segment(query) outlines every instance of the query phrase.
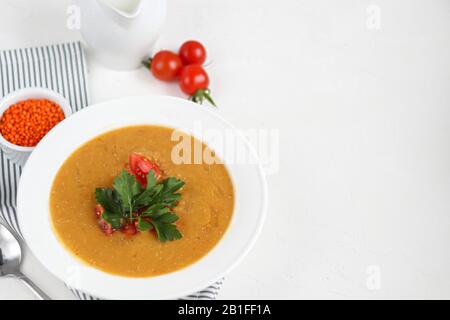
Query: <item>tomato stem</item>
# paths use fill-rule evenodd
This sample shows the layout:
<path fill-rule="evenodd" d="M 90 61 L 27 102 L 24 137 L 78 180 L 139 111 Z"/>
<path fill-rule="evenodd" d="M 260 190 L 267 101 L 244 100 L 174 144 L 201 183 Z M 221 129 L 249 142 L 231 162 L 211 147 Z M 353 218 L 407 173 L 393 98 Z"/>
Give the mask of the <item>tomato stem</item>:
<path fill-rule="evenodd" d="M 153 59 L 152 58 L 148 58 L 150 59 L 144 60 L 142 61 L 142 65 L 145 66 L 145 67 L 150 69 L 151 68 L 151 64 Z"/>
<path fill-rule="evenodd" d="M 206 100 L 212 105 L 215 107 L 217 107 L 211 95 L 211 93 L 210 89 L 200 89 L 196 91 L 195 94 L 188 98 L 190 100 L 196 103 L 202 104 L 204 100 Z"/>

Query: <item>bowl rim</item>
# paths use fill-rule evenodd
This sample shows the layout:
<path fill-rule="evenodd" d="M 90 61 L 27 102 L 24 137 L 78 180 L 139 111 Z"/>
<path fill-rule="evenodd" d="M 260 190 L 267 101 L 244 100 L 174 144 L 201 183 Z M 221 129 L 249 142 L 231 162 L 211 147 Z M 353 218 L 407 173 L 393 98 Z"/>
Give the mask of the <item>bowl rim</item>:
<path fill-rule="evenodd" d="M 252 248 L 262 230 L 267 213 L 267 184 L 264 171 L 255 151 L 243 134 L 216 112 L 184 99 L 157 95 L 148 95 L 116 99 L 90 106 L 76 113 L 69 119 L 60 123 L 46 136 L 31 155 L 23 171 L 18 190 L 17 202 L 19 226 L 28 245 L 39 261 L 53 274 L 70 287 L 100 298 L 113 299 L 175 299 L 200 291 L 222 278 L 240 263 Z M 178 129 L 178 125 L 171 123 L 160 123 L 143 121 L 141 115 L 135 117 L 139 123 L 130 122 L 125 113 L 132 113 L 129 108 L 142 108 L 137 110 L 148 110 L 150 105 L 161 113 L 168 113 L 158 117 L 184 122 L 193 114 L 202 115 L 204 123 L 228 128 L 232 131 L 256 162 L 239 169 L 240 181 L 236 181 L 235 169 L 237 165 L 227 166 L 235 187 L 235 206 L 232 220 L 225 234 L 216 246 L 205 256 L 190 266 L 165 275 L 146 278 L 132 278 L 113 275 L 86 265 L 72 255 L 58 239 L 54 231 L 40 230 L 37 222 L 46 229 L 50 219 L 48 201 L 50 186 L 45 185 L 44 179 L 53 181 L 54 176 L 63 162 L 71 153 L 63 150 L 53 153 L 51 159 L 58 157 L 57 153 L 66 153 L 65 158 L 48 164 L 48 158 L 37 159 L 51 153 L 50 145 L 59 142 L 58 149 L 70 148 L 62 145 L 54 135 L 64 132 L 64 128 L 72 126 L 78 129 L 80 124 L 94 131 L 86 122 L 88 115 L 102 115 L 107 109 L 113 119 L 119 119 L 120 126 L 109 125 L 107 130 L 103 129 L 91 136 L 83 130 L 81 134 L 90 137 L 82 140 L 74 135 L 70 139 L 78 142 L 72 152 L 87 141 L 102 133 L 118 128 L 141 124 L 163 125 Z M 82 283 L 70 282 L 71 276 L 66 269 L 74 264 L 83 279 Z M 38 163 L 51 167 L 34 174 L 30 170 L 35 171 Z M 245 196 L 253 199 L 242 201 L 242 190 L 251 192 Z M 39 189 L 33 186 L 37 178 L 42 184 Z M 42 209 L 42 205 L 36 205 L 36 201 L 46 202 L 46 208 Z M 46 199 L 39 199 L 38 193 L 45 194 Z M 42 219 L 42 214 L 35 214 L 41 211 L 45 212 L 46 219 Z M 117 112 L 120 105 L 124 106 L 121 114 Z M 33 212 L 33 215 L 26 216 L 26 212 Z M 175 118 L 173 111 L 179 112 Z M 161 289 L 163 284 L 169 288 Z M 145 106 L 136 106 L 145 102 Z M 248 222 L 243 226 L 242 221 Z M 30 217 L 36 219 L 31 222 Z"/>
<path fill-rule="evenodd" d="M 11 92 L 5 96 L 0 100 L 0 120 L 2 117 L 4 112 L 10 108 L 14 104 L 34 97 L 38 98 L 47 99 L 58 104 L 61 108 L 66 118 L 72 115 L 72 109 L 68 100 L 56 91 L 47 88 L 39 87 L 28 87 L 20 89 Z M 10 149 L 21 152 L 32 152 L 35 147 L 20 146 L 12 143 L 5 139 L 0 132 L 0 144 Z"/>

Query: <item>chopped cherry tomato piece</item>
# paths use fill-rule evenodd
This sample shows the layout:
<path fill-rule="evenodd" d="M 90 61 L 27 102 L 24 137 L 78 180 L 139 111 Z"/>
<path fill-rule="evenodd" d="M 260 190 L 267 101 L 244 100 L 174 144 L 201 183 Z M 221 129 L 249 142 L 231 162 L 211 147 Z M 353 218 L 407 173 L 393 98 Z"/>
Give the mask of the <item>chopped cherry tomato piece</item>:
<path fill-rule="evenodd" d="M 137 234 L 137 229 L 134 223 L 132 224 L 129 223 L 122 227 L 121 232 L 125 234 L 125 235 L 129 235 L 129 236 Z"/>
<path fill-rule="evenodd" d="M 104 213 L 105 210 L 102 205 L 98 204 L 96 205 L 94 210 L 97 217 L 97 218 L 101 218 L 103 213 Z"/>
<path fill-rule="evenodd" d="M 96 204 L 94 211 L 97 218 L 97 222 L 100 228 L 105 235 L 109 236 L 113 234 L 114 230 L 111 225 L 102 218 L 102 216 L 105 211 L 105 210 L 102 205 L 98 204 Z"/>
<path fill-rule="evenodd" d="M 113 229 L 111 225 L 104 220 L 105 219 L 100 218 L 99 220 L 98 218 L 98 224 L 105 235 L 110 236 L 112 235 L 114 230 Z"/>
<path fill-rule="evenodd" d="M 136 178 L 141 185 L 144 189 L 147 185 L 147 176 L 150 171 L 153 171 L 155 176 L 157 179 L 161 177 L 162 173 L 158 166 L 142 155 L 135 153 L 131 153 L 129 159 L 129 163 L 132 174 L 134 174 Z"/>

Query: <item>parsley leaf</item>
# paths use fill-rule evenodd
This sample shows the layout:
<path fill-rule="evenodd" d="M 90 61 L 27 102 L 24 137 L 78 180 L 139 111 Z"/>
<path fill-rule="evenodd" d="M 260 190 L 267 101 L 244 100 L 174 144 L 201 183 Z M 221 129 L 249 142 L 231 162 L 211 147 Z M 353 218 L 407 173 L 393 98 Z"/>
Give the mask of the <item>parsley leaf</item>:
<path fill-rule="evenodd" d="M 161 214 L 153 214 L 150 222 L 154 227 L 157 234 L 159 240 L 162 242 L 177 240 L 182 238 L 182 235 L 173 223 L 179 219 L 178 216 L 172 213 L 165 213 Z"/>
<path fill-rule="evenodd" d="M 163 185 L 161 184 L 157 184 L 153 171 L 149 171 L 148 175 L 147 176 L 147 188 L 141 193 L 135 197 L 134 201 L 134 205 L 138 208 L 144 207 L 150 205 L 159 192 L 163 189 Z"/>
<path fill-rule="evenodd" d="M 118 195 L 118 196 L 121 201 L 122 205 L 123 213 L 128 213 L 130 217 L 134 211 L 133 198 L 137 195 L 142 192 L 142 189 L 136 178 L 125 170 L 123 170 L 114 180 L 113 186 L 115 191 Z"/>
<path fill-rule="evenodd" d="M 114 190 L 107 188 L 97 188 L 95 192 L 95 197 L 98 204 L 102 205 L 105 210 L 110 212 L 113 213 L 121 213 L 121 205 Z"/>
<path fill-rule="evenodd" d="M 104 213 L 103 211 L 102 217 L 104 220 L 112 226 L 112 228 L 117 229 L 121 228 L 123 225 L 124 220 L 122 214 L 120 213 L 114 213 L 109 211 L 105 211 Z"/>
<path fill-rule="evenodd" d="M 173 208 L 179 200 L 181 198 L 181 194 L 177 193 L 174 193 L 183 187 L 185 183 L 182 181 L 174 177 L 170 177 L 162 181 L 163 189 L 159 193 L 157 197 L 157 202 L 165 205 L 166 206 Z"/>
<path fill-rule="evenodd" d="M 138 220 L 138 229 L 141 231 L 148 231 L 152 229 L 154 229 L 153 228 L 152 224 L 140 218 Z"/>
<path fill-rule="evenodd" d="M 147 175 L 147 185 L 146 189 L 153 189 L 155 186 L 157 182 L 155 175 L 155 173 L 151 170 L 150 170 Z"/>
<path fill-rule="evenodd" d="M 156 232 L 159 240 L 162 242 L 170 241 L 180 239 L 182 236 L 173 223 L 174 223 L 180 219 L 176 214 L 172 213 L 170 209 L 160 202 L 149 207 L 143 212 L 142 211 L 141 217 L 149 218 L 151 219 L 147 221 L 152 225 Z M 148 225 L 143 225 L 145 231 L 147 226 Z M 141 230 L 140 224 L 138 224 L 139 229 Z"/>
<path fill-rule="evenodd" d="M 150 217 L 155 214 L 162 214 L 171 212 L 169 208 L 167 208 L 164 204 L 158 203 L 148 207 L 144 212 L 142 212 L 141 216 L 146 217 Z"/>
<path fill-rule="evenodd" d="M 182 181 L 174 177 L 169 177 L 162 182 L 164 187 L 163 189 L 163 193 L 166 194 L 174 193 L 183 187 L 185 183 Z"/>

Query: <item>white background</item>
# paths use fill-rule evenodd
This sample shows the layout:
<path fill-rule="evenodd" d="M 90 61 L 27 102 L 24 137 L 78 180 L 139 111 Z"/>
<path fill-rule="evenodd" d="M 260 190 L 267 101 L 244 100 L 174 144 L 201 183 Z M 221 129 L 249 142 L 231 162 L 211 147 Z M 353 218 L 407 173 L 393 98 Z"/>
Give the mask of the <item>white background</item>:
<path fill-rule="evenodd" d="M 169 0 L 169 16 L 158 46 L 175 50 L 184 39 L 193 38 L 201 40 L 207 45 L 212 63 L 208 68 L 212 81 L 212 89 L 223 116 L 242 129 L 274 129 L 279 131 L 279 171 L 268 177 L 270 198 L 268 219 L 262 234 L 254 249 L 244 262 L 228 276 L 219 297 L 224 299 L 343 298 L 450 298 L 450 1 L 356 0 L 335 1 L 261 0 Z M 0 0 L 0 49 L 47 44 L 79 39 L 79 32 L 66 29 L 67 0 Z M 130 95 L 156 93 L 181 96 L 176 85 L 157 82 L 145 69 L 124 73 L 107 70 L 89 59 L 89 79 L 92 102 Z M 68 299 L 73 297 L 61 283 L 50 275 L 27 251 L 23 270 L 53 298 Z M 32 297 L 28 292 L 13 280 L 0 280 L 0 299 Z M 370 15 L 366 9 L 375 4 L 382 14 L 379 29 L 367 24 Z M 381 287 L 366 286 L 378 273 Z"/>

